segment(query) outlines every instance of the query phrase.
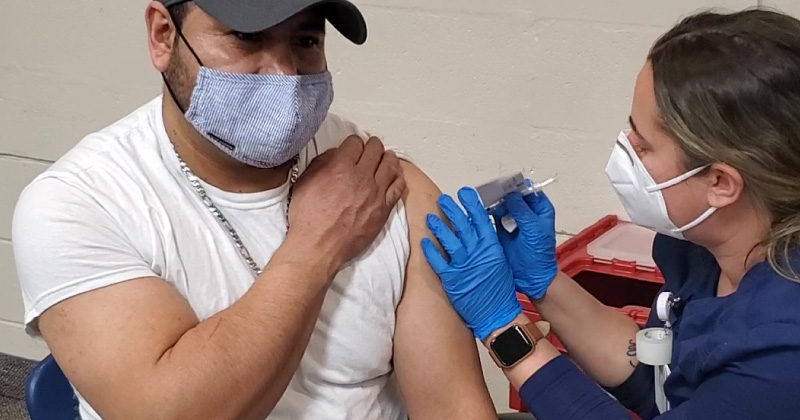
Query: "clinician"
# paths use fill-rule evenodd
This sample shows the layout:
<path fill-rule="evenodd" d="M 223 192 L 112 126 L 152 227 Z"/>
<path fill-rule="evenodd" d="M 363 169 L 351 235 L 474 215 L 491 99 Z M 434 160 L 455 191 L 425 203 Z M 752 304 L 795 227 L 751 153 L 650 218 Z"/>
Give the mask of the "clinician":
<path fill-rule="evenodd" d="M 545 195 L 508 196 L 504 205 L 519 227 L 509 234 L 500 224 L 496 232 L 474 189 L 462 189 L 458 194 L 466 215 L 450 197 L 442 195 L 439 207 L 452 224 L 453 232 L 436 215 L 429 216 L 428 225 L 450 258 L 445 258 L 429 239 L 423 243 L 427 259 L 441 279 L 453 306 L 491 353 L 538 420 L 629 419 L 628 408 L 646 419 L 800 419 L 800 286 L 798 256 L 800 240 L 800 21 L 777 12 L 750 10 L 733 14 L 701 13 L 685 19 L 655 43 L 636 82 L 629 129 L 620 133 L 605 170 L 632 221 L 657 231 L 652 254 L 665 279 L 664 290 L 679 298 L 669 315 L 672 339 L 670 371 L 661 393 L 654 367 L 638 362 L 636 343 L 639 327 L 630 319 L 601 304 L 556 267 L 555 212 Z M 569 351 L 570 360 L 560 354 L 524 316 L 515 297 L 515 289 L 527 295 Z M 655 306 L 647 327 L 663 327 Z"/>

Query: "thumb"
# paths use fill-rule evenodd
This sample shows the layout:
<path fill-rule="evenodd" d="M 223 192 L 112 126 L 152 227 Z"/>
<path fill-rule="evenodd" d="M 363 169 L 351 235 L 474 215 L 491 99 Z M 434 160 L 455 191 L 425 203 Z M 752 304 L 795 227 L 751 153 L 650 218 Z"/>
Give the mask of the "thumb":
<path fill-rule="evenodd" d="M 539 192 L 525 196 L 525 201 L 533 211 L 536 214 L 542 217 L 552 218 L 555 214 L 555 210 L 553 205 L 547 196 L 544 192 L 539 191 Z"/>
<path fill-rule="evenodd" d="M 536 223 L 536 215 L 527 204 L 519 193 L 511 193 L 506 198 L 504 203 L 509 213 L 518 226 L 522 227 L 531 225 Z"/>

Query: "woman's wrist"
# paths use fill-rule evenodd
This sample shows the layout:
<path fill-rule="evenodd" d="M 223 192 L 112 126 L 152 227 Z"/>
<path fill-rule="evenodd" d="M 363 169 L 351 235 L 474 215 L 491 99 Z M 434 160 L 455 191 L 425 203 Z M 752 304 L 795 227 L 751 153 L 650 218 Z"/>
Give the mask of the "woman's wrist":
<path fill-rule="evenodd" d="M 546 364 L 560 355 L 559 351 L 546 339 L 541 339 L 535 343 L 533 351 L 512 368 L 504 369 L 504 373 L 512 384 L 518 389 L 533 375 Z M 492 340 L 513 325 L 523 325 L 531 323 L 530 319 L 524 314 L 520 314 L 508 324 L 498 329 L 491 334 L 482 342 L 489 352 L 491 350 L 490 345 Z"/>
<path fill-rule="evenodd" d="M 541 296 L 537 297 L 532 296 L 528 295 L 528 297 L 532 304 L 537 305 L 541 303 L 547 299 L 549 292 L 553 289 L 553 285 L 561 279 L 559 278 L 566 276 L 561 270 L 557 270 L 553 278 L 548 284 Z"/>
<path fill-rule="evenodd" d="M 490 344 L 493 339 L 512 326 L 522 324 L 522 325 L 527 324 L 531 322 L 529 318 L 523 313 L 520 313 L 509 323 L 501 327 L 494 331 L 485 338 L 482 342 L 484 346 L 488 349 L 490 348 Z"/>

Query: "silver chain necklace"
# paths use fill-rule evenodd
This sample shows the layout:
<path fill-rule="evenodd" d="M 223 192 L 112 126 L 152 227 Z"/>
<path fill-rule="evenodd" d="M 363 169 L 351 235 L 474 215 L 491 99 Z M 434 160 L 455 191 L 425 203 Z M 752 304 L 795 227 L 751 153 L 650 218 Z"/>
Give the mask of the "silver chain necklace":
<path fill-rule="evenodd" d="M 182 171 L 191 185 L 193 189 L 201 199 L 206 207 L 228 233 L 240 255 L 256 277 L 262 273 L 262 269 L 254 260 L 246 247 L 237 232 L 206 192 L 199 179 L 182 159 L 179 154 L 175 151 L 176 156 L 179 162 Z M 286 210 L 285 212 L 287 231 L 289 227 L 289 206 L 291 202 L 293 189 L 296 182 L 299 176 L 299 156 L 295 156 L 289 179 L 290 184 L 289 189 Z"/>

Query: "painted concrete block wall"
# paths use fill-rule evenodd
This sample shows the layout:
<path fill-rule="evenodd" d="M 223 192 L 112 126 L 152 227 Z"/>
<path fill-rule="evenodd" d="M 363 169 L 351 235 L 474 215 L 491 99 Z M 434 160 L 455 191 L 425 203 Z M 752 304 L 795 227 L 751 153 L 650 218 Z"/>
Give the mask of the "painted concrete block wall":
<path fill-rule="evenodd" d="M 351 46 L 335 34 L 329 37 L 328 54 L 336 85 L 335 109 L 405 151 L 447 192 L 522 168 L 534 169 L 538 178 L 557 174 L 559 181 L 548 192 L 558 209 L 558 228 L 564 238 L 606 214 L 622 212 L 602 172 L 617 132 L 625 126 L 634 79 L 653 40 L 682 16 L 711 6 L 730 11 L 756 5 L 756 0 L 671 1 L 613 0 L 604 1 L 482 0 L 359 0 L 370 26 L 370 39 L 364 47 Z M 148 62 L 143 21 L 144 0 L 108 3 L 98 0 L 78 2 L 9 2 L 0 17 L 0 207 L 0 351 L 39 359 L 48 350 L 23 336 L 22 306 L 11 254 L 10 221 L 17 196 L 23 186 L 88 133 L 114 121 L 158 93 L 160 79 Z M 486 374 L 498 408 L 506 406 L 507 385 L 487 359 Z M 797 0 L 770 0 L 770 5 L 800 14 Z"/>
<path fill-rule="evenodd" d="M 765 0 L 761 2 L 763 6 L 771 7 L 776 9 L 793 15 L 794 16 L 800 16 L 800 2 L 793 0 Z"/>

